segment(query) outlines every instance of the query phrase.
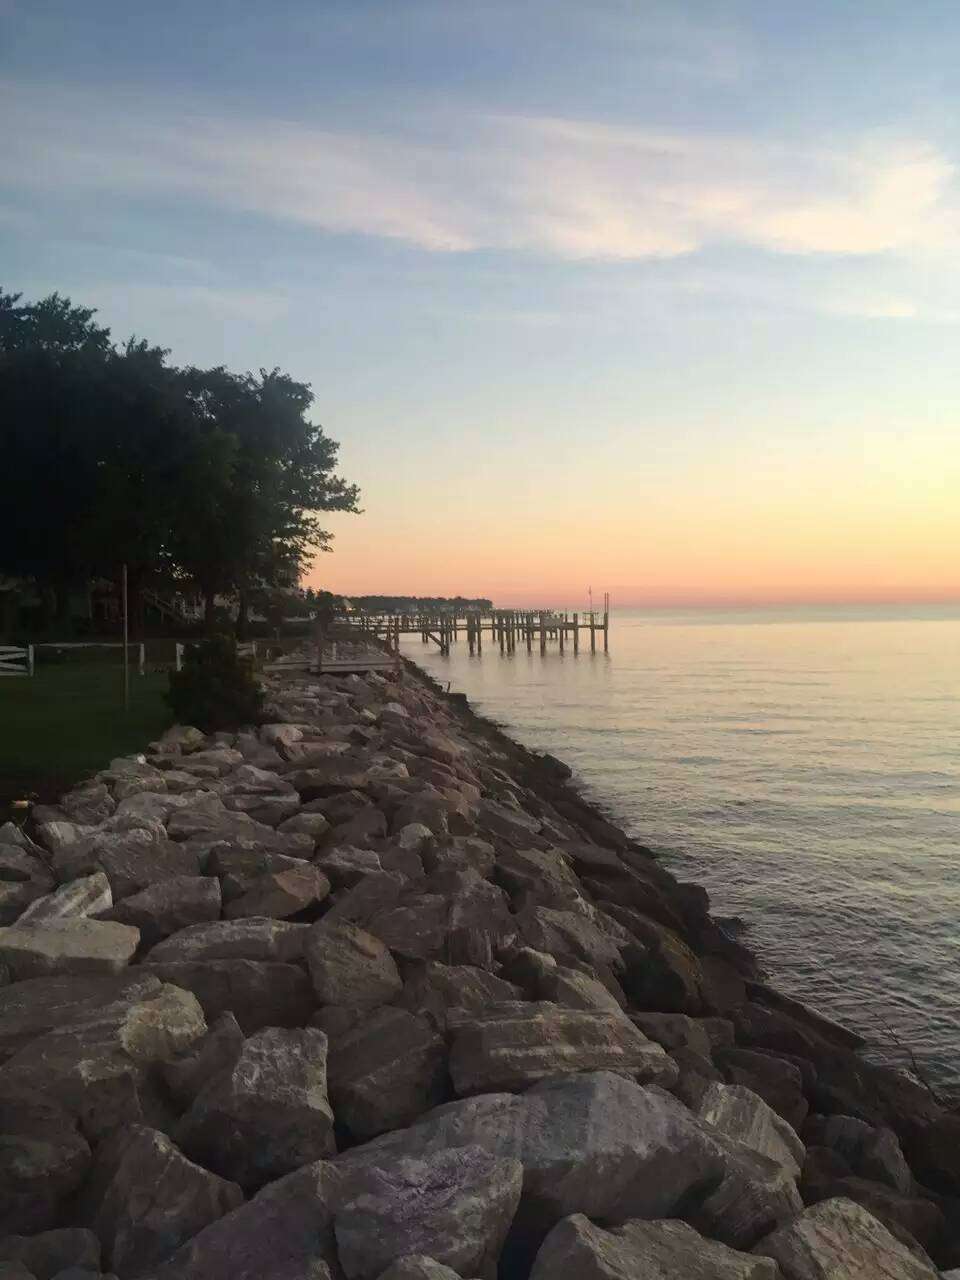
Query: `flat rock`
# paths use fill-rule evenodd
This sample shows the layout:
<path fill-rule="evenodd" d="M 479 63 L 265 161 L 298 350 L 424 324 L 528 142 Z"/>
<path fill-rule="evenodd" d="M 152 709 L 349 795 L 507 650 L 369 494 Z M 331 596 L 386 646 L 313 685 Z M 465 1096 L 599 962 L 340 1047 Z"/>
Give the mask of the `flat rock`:
<path fill-rule="evenodd" d="M 632 1220 L 606 1231 L 578 1214 L 564 1219 L 554 1227 L 539 1250 L 530 1280 L 623 1280 L 627 1277 L 673 1280 L 780 1280 L 777 1267 L 771 1260 L 737 1252 L 720 1243 L 705 1238 L 684 1222 L 673 1220 L 647 1222 Z"/>
<path fill-rule="evenodd" d="M 264 918 L 248 918 L 237 920 L 215 920 L 188 926 L 155 945 L 148 954 L 147 961 L 152 964 L 212 960 L 244 959 L 265 962 L 291 962 L 302 957 L 304 941 L 310 926 Z"/>
<path fill-rule="evenodd" d="M 55 920 L 75 919 L 99 914 L 110 909 L 113 904 L 112 892 L 108 878 L 102 871 L 62 885 L 51 893 L 34 901 L 19 918 L 18 924 L 40 924 Z"/>
<path fill-rule="evenodd" d="M 91 1176 L 91 1186 L 83 1202 L 91 1225 L 102 1244 L 105 1264 L 122 1277 L 139 1275 L 168 1258 L 179 1246 L 212 1222 L 242 1204 L 244 1195 L 238 1186 L 189 1161 L 163 1132 L 136 1124 L 118 1132 L 99 1147 Z"/>
<path fill-rule="evenodd" d="M 538 998 L 566 1007 L 583 1011 L 622 1015 L 621 1006 L 616 998 L 598 978 L 580 970 L 564 966 L 556 966 L 539 982 Z M 662 1043 L 637 1021 L 637 1026 L 647 1038 Z"/>
<path fill-rule="evenodd" d="M 479 1146 L 468 1146 L 416 1158 L 398 1158 L 367 1167 L 350 1179 L 333 1222 L 340 1261 L 348 1280 L 375 1280 L 396 1259 L 412 1254 L 425 1254 L 462 1275 L 494 1280 L 499 1253 L 519 1202 L 524 1172 L 518 1160 L 493 1156 Z"/>
<path fill-rule="evenodd" d="M 177 877 L 201 874 L 200 861 L 195 853 L 169 840 L 136 842 L 128 838 L 107 848 L 97 850 L 95 855 L 98 864 L 105 872 L 109 880 L 115 902 L 130 896 L 154 884 Z M 130 832 L 129 838 L 137 833 Z"/>
<path fill-rule="evenodd" d="M 232 1068 L 240 1055 L 244 1039 L 242 1031 L 233 1014 L 223 1013 L 209 1028 L 207 1033 L 169 1061 L 163 1064 L 162 1071 L 167 1088 L 177 1103 L 184 1107 L 188 1106 L 207 1083 L 221 1072 Z"/>
<path fill-rule="evenodd" d="M 528 947 L 552 955 L 562 963 L 585 962 L 595 968 L 599 966 L 621 967 L 621 950 L 629 940 L 627 932 L 584 904 L 584 909 L 573 911 L 538 906 L 524 910 L 517 918 L 523 943 Z"/>
<path fill-rule="evenodd" d="M 199 961 L 147 962 L 141 969 L 194 994 L 209 1021 L 214 1021 L 226 1012 L 232 1012 L 246 1035 L 266 1027 L 303 1026 L 315 1004 L 307 977 L 299 966 L 292 964 L 259 962 L 243 959 L 204 960 Z"/>
<path fill-rule="evenodd" d="M 0 1091 L 0 1233 L 34 1233 L 52 1228 L 61 1217 L 65 1207 L 86 1176 L 91 1160 L 90 1148 L 71 1117 L 54 1102 L 31 1093 L 25 1087 L 22 1092 Z"/>
<path fill-rule="evenodd" d="M 751 1050 L 729 1044 L 714 1048 L 714 1059 L 729 1083 L 746 1086 L 758 1095 L 798 1132 L 808 1113 L 809 1105 L 805 1096 L 803 1079 L 799 1067 L 789 1061 L 766 1052 Z"/>
<path fill-rule="evenodd" d="M 784 1167 L 794 1177 L 798 1177 L 803 1166 L 805 1147 L 795 1131 L 757 1095 L 742 1086 L 711 1083 L 705 1092 L 698 1109 L 698 1114 L 702 1120 Z"/>
<path fill-rule="evenodd" d="M 936 1280 L 936 1271 L 897 1240 L 867 1211 L 849 1199 L 837 1198 L 824 1201 L 803 1211 L 796 1219 L 769 1235 L 755 1246 L 754 1253 L 774 1259 L 779 1265 L 786 1280 Z"/>
<path fill-rule="evenodd" d="M 283 834 L 307 834 L 317 845 L 324 838 L 330 829 L 330 823 L 322 813 L 307 813 L 301 812 L 288 817 L 279 824 L 278 831 Z"/>
<path fill-rule="evenodd" d="M 13 1235 L 0 1239 L 0 1263 L 19 1262 L 38 1280 L 51 1280 L 71 1265 L 88 1269 L 96 1275 L 100 1275 L 101 1249 L 100 1242 L 92 1232 L 84 1228 L 61 1228 L 47 1231 L 31 1236 Z"/>
<path fill-rule="evenodd" d="M 437 957 L 444 951 L 449 925 L 450 903 L 441 895 L 417 895 L 404 904 L 376 915 L 370 922 L 369 928 L 392 952 L 409 960 L 423 960 Z"/>
<path fill-rule="evenodd" d="M 246 1203 L 203 1229 L 154 1272 L 151 1280 L 329 1280 L 342 1274 L 337 1267 L 332 1225 L 332 1209 L 341 1176 L 329 1162 L 316 1161 L 268 1185 Z"/>
<path fill-rule="evenodd" d="M 45 861 L 18 844 L 4 843 L 0 839 L 0 881 L 11 882 L 28 882 L 32 881 L 43 884 L 47 887 L 52 887 L 52 879 Z"/>
<path fill-rule="evenodd" d="M 234 1068 L 212 1079 L 197 1097 L 178 1127 L 177 1136 L 186 1153 L 249 1191 L 334 1152 L 333 1117 L 327 1098 L 326 1066 L 327 1037 L 314 1028 L 293 1030 L 270 1026 L 245 1041 Z"/>
<path fill-rule="evenodd" d="M 354 1137 L 364 1140 L 387 1130 L 409 1125 L 414 1119 L 443 1100 L 446 1063 L 445 1043 L 425 1019 L 419 1018 L 404 1009 L 384 1007 L 362 1017 L 355 1026 L 331 1041 L 328 1070 L 330 1096 L 338 1122 L 346 1126 Z"/>
<path fill-rule="evenodd" d="M 712 1060 L 712 1046 L 709 1035 L 699 1020 L 677 1013 L 631 1013 L 631 1020 L 645 1035 L 661 1044 L 667 1050 L 684 1049 L 691 1050 L 707 1060 Z"/>
<path fill-rule="evenodd" d="M 41 924 L 15 925 L 0 929 L 0 960 L 7 965 L 14 981 L 54 975 L 60 973 L 93 974 L 118 974 L 128 965 L 139 944 L 139 929 L 118 923 L 80 918 L 51 919 Z"/>
<path fill-rule="evenodd" d="M 533 1004 L 518 1003 L 501 1006 L 459 1022 L 451 1045 L 450 1070 L 456 1092 L 461 1095 L 504 1089 L 521 1089 L 545 1078 L 583 1071 L 615 1070 L 642 1080 L 669 1085 L 677 1078 L 677 1066 L 661 1047 L 648 1039 L 620 1014 L 596 1013 L 565 1008 L 547 1003 Z"/>
<path fill-rule="evenodd" d="M 285 919 L 321 902 L 330 892 L 330 882 L 320 869 L 309 863 L 293 869 L 268 873 L 253 881 L 243 895 L 227 902 L 224 913 L 228 918 L 253 917 L 267 917 L 277 919 Z"/>
<path fill-rule="evenodd" d="M 0 881 L 0 925 L 14 925 L 30 905 L 45 894 L 48 885 L 35 882 L 16 882 Z"/>
<path fill-rule="evenodd" d="M 801 1212 L 802 1202 L 793 1173 L 783 1164 L 759 1153 L 743 1143 L 709 1126 L 703 1126 L 711 1134 L 722 1168 L 721 1180 L 687 1207 L 683 1216 L 702 1233 L 740 1250 L 750 1249 L 758 1239 Z"/>
<path fill-rule="evenodd" d="M 384 943 L 377 937 L 348 923 L 337 923 L 330 925 L 321 922 L 312 927 L 304 945 L 304 952 L 317 1000 L 322 1004 L 374 1007 L 392 1000 L 402 990 L 402 982 L 394 960 Z"/>
<path fill-rule="evenodd" d="M 190 875 L 173 877 L 157 883 L 124 899 L 101 917 L 134 926 L 140 931 L 142 945 L 151 946 L 163 939 L 190 926 L 218 920 L 221 909 L 220 883 L 216 878 Z"/>

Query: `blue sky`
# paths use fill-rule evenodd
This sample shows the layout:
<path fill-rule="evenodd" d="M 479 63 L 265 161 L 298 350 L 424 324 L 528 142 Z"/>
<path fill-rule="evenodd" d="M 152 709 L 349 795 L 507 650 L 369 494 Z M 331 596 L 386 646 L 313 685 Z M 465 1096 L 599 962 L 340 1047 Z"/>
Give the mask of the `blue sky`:
<path fill-rule="evenodd" d="M 343 470 L 364 488 L 364 518 L 333 518 L 338 551 L 320 564 L 318 578 L 344 590 L 481 591 L 519 601 L 540 590 L 573 602 L 587 580 L 632 600 L 925 596 L 960 592 L 960 456 L 957 446 L 960 199 L 956 61 L 960 8 L 948 3 L 632 3 L 622 0 L 378 0 L 145 4 L 0 0 L 0 282 L 33 296 L 56 288 L 97 307 L 119 337 L 133 331 L 170 347 L 177 361 L 282 367 L 314 384 L 317 417 L 342 444 Z"/>

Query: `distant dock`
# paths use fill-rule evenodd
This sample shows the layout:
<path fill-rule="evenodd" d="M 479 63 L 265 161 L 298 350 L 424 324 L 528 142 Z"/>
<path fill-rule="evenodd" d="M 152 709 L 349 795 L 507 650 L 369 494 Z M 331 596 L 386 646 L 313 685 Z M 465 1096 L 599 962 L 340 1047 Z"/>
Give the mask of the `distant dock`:
<path fill-rule="evenodd" d="M 485 644 L 507 655 L 523 647 L 531 654 L 536 646 L 543 656 L 553 644 L 561 653 L 570 647 L 575 655 L 579 653 L 582 641 L 594 654 L 600 642 L 605 653 L 609 651 L 610 598 L 606 592 L 602 610 L 569 613 L 550 610 L 527 610 L 453 611 L 426 613 L 356 614 L 349 619 L 350 630 L 376 638 L 398 652 L 401 635 L 419 635 L 424 644 L 435 644 L 442 655 L 449 655 L 453 644 L 465 642 L 471 655 L 481 655 Z"/>

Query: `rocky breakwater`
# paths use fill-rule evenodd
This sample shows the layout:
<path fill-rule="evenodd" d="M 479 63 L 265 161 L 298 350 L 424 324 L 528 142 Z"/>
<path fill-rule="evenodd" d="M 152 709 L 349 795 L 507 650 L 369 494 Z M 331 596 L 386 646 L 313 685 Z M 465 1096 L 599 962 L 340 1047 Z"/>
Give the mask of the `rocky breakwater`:
<path fill-rule="evenodd" d="M 678 881 L 570 788 L 560 762 L 530 754 L 409 669 L 398 678 L 277 678 L 269 684 L 268 724 L 232 735 L 176 728 L 140 756 L 120 759 L 51 808 L 37 808 L 28 829 L 0 828 L 0 1277 L 73 1280 L 106 1273 L 159 1280 L 590 1280 L 927 1280 L 960 1264 L 960 1120 L 905 1077 L 862 1063 L 854 1036 L 766 987 L 750 954 L 711 919 L 704 890 Z"/>

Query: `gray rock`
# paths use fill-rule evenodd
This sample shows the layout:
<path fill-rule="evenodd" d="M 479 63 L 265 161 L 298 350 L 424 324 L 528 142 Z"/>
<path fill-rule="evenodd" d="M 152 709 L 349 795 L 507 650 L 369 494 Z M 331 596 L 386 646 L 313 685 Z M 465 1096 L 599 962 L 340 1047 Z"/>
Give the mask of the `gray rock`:
<path fill-rule="evenodd" d="M 193 726 L 175 725 L 165 731 L 158 741 L 150 745 L 150 752 L 157 754 L 182 754 L 186 755 L 202 750 L 206 744 L 205 734 Z"/>
<path fill-rule="evenodd" d="M 342 892 L 323 917 L 326 924 L 342 921 L 365 926 L 380 913 L 390 910 L 397 905 L 407 883 L 403 875 L 384 870 L 365 875 L 350 888 Z"/>
<path fill-rule="evenodd" d="M 268 1185 L 245 1204 L 202 1230 L 153 1273 L 152 1280 L 330 1280 L 339 1275 L 332 1225 L 332 1207 L 341 1176 L 330 1163 L 318 1160 Z"/>
<path fill-rule="evenodd" d="M 304 859 L 259 849 L 242 849 L 234 845 L 216 844 L 211 848 L 207 862 L 207 873 L 220 877 L 223 901 L 227 903 L 247 893 L 265 874 L 296 870 L 304 865 Z"/>
<path fill-rule="evenodd" d="M 464 874 L 467 882 L 461 890 L 453 895 L 449 903 L 447 957 L 452 963 L 469 964 L 492 970 L 498 955 L 514 946 L 517 940 L 517 921 L 510 909 L 506 894 L 497 886 L 470 872 Z"/>
<path fill-rule="evenodd" d="M 674 1213 L 699 1190 L 716 1184 L 724 1172 L 726 1155 L 709 1130 L 677 1100 L 657 1089 L 647 1089 L 607 1071 L 546 1080 L 521 1095 L 486 1094 L 438 1107 L 408 1129 L 391 1133 L 340 1155 L 335 1162 L 345 1173 L 388 1155 L 418 1156 L 474 1143 L 498 1156 L 519 1158 L 524 1168 L 525 1222 L 533 1239 L 569 1213 L 582 1212 L 593 1219 L 619 1221 L 632 1217 L 661 1217 Z"/>
<path fill-rule="evenodd" d="M 333 848 L 318 859 L 317 864 L 337 888 L 350 888 L 368 875 L 382 870 L 379 854 L 372 850 L 349 847 Z"/>
<path fill-rule="evenodd" d="M 621 949 L 630 940 L 626 931 L 597 911 L 584 904 L 579 911 L 559 910 L 540 906 L 524 910 L 517 918 L 523 943 L 530 948 L 552 955 L 560 962 L 576 964 L 583 961 L 595 968 L 609 966 L 619 970 L 621 966 Z"/>
<path fill-rule="evenodd" d="M 159 993 L 161 984 L 158 980 L 133 968 L 116 977 L 96 976 L 62 976 L 25 980 L 0 988 L 0 1063 L 4 1062 L 32 1041 L 51 1030 L 63 1028 L 104 1012 L 116 1004 L 125 1004 Z"/>
<path fill-rule="evenodd" d="M 321 921 L 312 927 L 304 945 L 304 952 L 315 993 L 319 1002 L 325 1004 L 374 1007 L 392 1000 L 403 988 L 396 964 L 387 948 L 380 939 L 348 923 L 328 925 Z"/>
<path fill-rule="evenodd" d="M 136 1124 L 119 1131 L 99 1147 L 91 1176 L 91 1185 L 83 1200 L 90 1224 L 103 1245 L 105 1263 L 121 1277 L 139 1275 L 168 1258 L 179 1246 L 209 1224 L 244 1202 L 240 1187 L 194 1164 L 183 1155 L 164 1133 Z"/>
<path fill-rule="evenodd" d="M 648 1040 L 620 1014 L 592 1013 L 546 1004 L 511 1004 L 500 1006 L 458 1022 L 451 1049 L 450 1070 L 456 1092 L 461 1095 L 503 1089 L 522 1089 L 537 1081 L 576 1072 L 614 1070 L 646 1081 L 670 1085 L 677 1077 L 677 1067 L 660 1045 Z"/>
<path fill-rule="evenodd" d="M 38 924 L 56 920 L 76 919 L 99 914 L 108 910 L 112 906 L 113 900 L 109 881 L 103 872 L 99 872 L 63 885 L 51 893 L 33 902 L 19 918 L 19 924 Z"/>
<path fill-rule="evenodd" d="M 818 1140 L 841 1154 L 854 1172 L 864 1178 L 882 1183 L 903 1194 L 910 1194 L 914 1186 L 913 1178 L 895 1134 L 889 1129 L 875 1127 L 849 1116 L 831 1116 L 822 1122 Z"/>
<path fill-rule="evenodd" d="M 516 1159 L 494 1157 L 478 1146 L 468 1146 L 416 1158 L 399 1158 L 366 1167 L 349 1180 L 333 1222 L 340 1261 L 348 1280 L 375 1280 L 393 1261 L 411 1254 L 426 1255 L 464 1275 L 476 1275 L 493 1280 L 500 1251 L 518 1204 L 523 1182 L 523 1168 Z"/>
<path fill-rule="evenodd" d="M 596 977 L 573 968 L 555 965 L 551 972 L 545 974 L 538 991 L 539 998 L 570 1008 L 590 1012 L 608 1013 L 622 1016 L 622 1009 L 616 998 Z M 657 1041 L 658 1037 L 649 1032 L 637 1021 L 638 1028 L 650 1039 Z"/>
<path fill-rule="evenodd" d="M 328 1062 L 329 1090 L 336 1117 L 357 1139 L 366 1139 L 390 1129 L 405 1126 L 443 1099 L 446 1061 L 444 1042 L 424 1020 L 400 1008 L 381 1008 L 361 1018 L 356 1025 L 332 1041 Z"/>
<path fill-rule="evenodd" d="M 131 896 L 154 884 L 177 877 L 201 874 L 200 862 L 196 854 L 169 840 L 135 840 L 136 832 L 129 832 L 108 847 L 100 845 L 92 850 L 98 864 L 108 876 L 115 901 Z"/>
<path fill-rule="evenodd" d="M 97 1138 L 119 1124 L 141 1121 L 156 1106 L 152 1082 L 156 1067 L 205 1034 L 206 1026 L 199 1003 L 188 991 L 158 983 L 117 999 L 102 1008 L 91 1007 L 88 995 L 72 1017 L 66 1013 L 63 1024 L 29 1041 L 0 1068 L 0 1093 L 28 1090 L 56 1104 L 80 1119 L 85 1134 Z"/>
<path fill-rule="evenodd" d="M 3 1089 L 0 1094 L 0 1233 L 31 1233 L 48 1230 L 61 1218 L 64 1208 L 85 1178 L 91 1159 L 90 1149 L 71 1117 L 53 1102 L 34 1095 L 25 1088 L 20 1092 Z"/>
<path fill-rule="evenodd" d="M 803 1126 L 809 1107 L 803 1091 L 803 1080 L 799 1068 L 792 1063 L 768 1053 L 733 1046 L 732 1042 L 714 1050 L 714 1058 L 729 1083 L 746 1086 L 756 1093 L 796 1130 Z M 710 1022 L 719 1020 L 705 1019 Z"/>
<path fill-rule="evenodd" d="M 268 1027 L 246 1041 L 233 1068 L 210 1081 L 178 1125 L 177 1137 L 186 1153 L 249 1191 L 335 1151 L 332 1129 L 333 1117 L 327 1098 L 326 1064 L 327 1038 L 320 1030 Z"/>
<path fill-rule="evenodd" d="M 285 919 L 321 902 L 330 893 L 330 881 L 315 865 L 304 864 L 294 869 L 268 873 L 255 880 L 243 895 L 228 902 L 224 910 L 225 915 L 231 919 L 245 917 L 267 917 L 277 919 Z"/>
<path fill-rule="evenodd" d="M 582 898 L 582 889 L 579 879 L 562 853 L 556 849 L 516 849 L 503 851 L 497 861 L 495 873 L 497 880 L 520 906 L 540 905 L 565 909 Z"/>
<path fill-rule="evenodd" d="M 425 848 L 422 852 L 426 869 L 431 872 L 442 869 L 474 870 L 482 877 L 487 878 L 492 872 L 496 860 L 494 846 L 485 840 L 470 836 L 462 836 L 449 839 L 442 846 L 434 848 Z"/>
<path fill-rule="evenodd" d="M 31 1236 L 13 1235 L 0 1239 L 0 1262 L 20 1262 L 39 1280 L 50 1280 L 71 1265 L 86 1268 L 98 1276 L 100 1272 L 101 1250 L 99 1239 L 86 1228 L 61 1228 L 47 1231 Z"/>
<path fill-rule="evenodd" d="M 226 1012 L 232 1012 L 243 1030 L 248 1035 L 270 1026 L 304 1026 L 315 1003 L 306 974 L 297 965 L 259 962 L 243 959 L 145 963 L 142 970 L 195 994 L 208 1021 L 213 1022 Z"/>
<path fill-rule="evenodd" d="M 674 1013 L 631 1013 L 631 1019 L 645 1035 L 661 1044 L 665 1049 L 672 1050 L 683 1048 L 691 1050 L 704 1059 L 711 1060 L 712 1050 L 711 1042 L 706 1030 L 699 1021 L 684 1014 Z"/>
<path fill-rule="evenodd" d="M 426 1256 L 413 1254 L 399 1259 L 390 1265 L 381 1275 L 379 1280 L 460 1280 L 456 1272 Z"/>
<path fill-rule="evenodd" d="M 684 1222 L 673 1220 L 647 1222 L 632 1220 L 608 1231 L 595 1225 L 582 1215 L 578 1214 L 564 1219 L 554 1227 L 539 1250 L 530 1280 L 623 1280 L 627 1277 L 673 1280 L 779 1280 L 778 1268 L 771 1260 L 737 1252 L 718 1242 L 706 1239 Z"/>
<path fill-rule="evenodd" d="M 794 1177 L 788 1168 L 717 1130 L 712 1130 L 716 1151 L 722 1166 L 722 1177 L 710 1192 L 687 1207 L 684 1217 L 701 1232 L 737 1249 L 748 1250 L 761 1237 L 800 1212 L 802 1203 Z"/>
<path fill-rule="evenodd" d="M 480 802 L 477 818 L 478 824 L 483 831 L 491 832 L 499 838 L 507 841 L 519 848 L 527 847 L 531 836 L 535 836 L 540 831 L 541 821 L 526 812 L 487 799 Z"/>
<path fill-rule="evenodd" d="M 245 959 L 257 961 L 291 962 L 302 957 L 304 943 L 310 926 L 264 918 L 248 918 L 237 920 L 218 920 L 186 927 L 154 946 L 147 957 L 149 963 L 194 962 L 206 960 Z"/>
<path fill-rule="evenodd" d="M 44 895 L 47 886 L 37 882 L 14 882 L 0 881 L 0 925 L 14 925 L 29 906 Z"/>
<path fill-rule="evenodd" d="M 181 1107 L 188 1106 L 196 1096 L 214 1077 L 227 1070 L 232 1069 L 240 1055 L 243 1044 L 243 1033 L 233 1014 L 228 1012 L 215 1021 L 204 1036 L 163 1065 L 163 1078 L 172 1096 Z"/>
<path fill-rule="evenodd" d="M 413 1012 L 423 1015 L 439 1030 L 445 1030 L 450 1012 L 455 1010 L 461 1013 L 482 1012 L 492 1003 L 519 1000 L 520 992 L 516 986 L 477 967 L 464 965 L 445 965 L 431 960 L 409 972 L 404 983 L 403 990 L 396 1003 Z"/>
<path fill-rule="evenodd" d="M 36 829 L 36 834 L 40 844 L 52 854 L 56 854 L 68 846 L 81 840 L 90 833 L 93 827 L 60 819 L 38 822 Z"/>
<path fill-rule="evenodd" d="M 702 1120 L 784 1167 L 795 1178 L 799 1176 L 805 1156 L 805 1147 L 795 1131 L 757 1095 L 741 1086 L 712 1083 L 705 1092 L 698 1109 L 698 1114 Z"/>
<path fill-rule="evenodd" d="M 307 834 L 317 846 L 330 830 L 330 823 L 322 813 L 309 813 L 299 812 L 279 823 L 278 831 L 283 834 Z"/>
<path fill-rule="evenodd" d="M 18 1261 L 0 1262 L 0 1280 L 37 1280 L 33 1272 L 29 1271 L 23 1263 Z M 88 1280 L 89 1273 L 85 1273 L 81 1280 Z M 98 1280 L 95 1275 L 94 1280 Z"/>
<path fill-rule="evenodd" d="M 173 877 L 155 884 L 124 899 L 101 917 L 134 926 L 140 931 L 142 945 L 150 947 L 167 937 L 191 926 L 218 920 L 221 909 L 220 883 L 216 878 L 189 875 Z"/>
<path fill-rule="evenodd" d="M 40 924 L 17 925 L 0 928 L 0 960 L 7 965 L 14 981 L 66 973 L 87 974 L 118 974 L 128 965 L 139 944 L 139 930 L 123 924 L 82 918 L 52 919 Z"/>
<path fill-rule="evenodd" d="M 797 1218 L 766 1237 L 753 1250 L 756 1254 L 774 1259 L 779 1265 L 786 1280 L 936 1280 L 936 1271 L 897 1240 L 867 1211 L 849 1199 L 837 1198 L 824 1201 L 803 1211 Z"/>
<path fill-rule="evenodd" d="M 53 881 L 46 863 L 40 858 L 19 845 L 0 842 L 0 881 L 9 882 L 33 882 L 52 889 Z"/>

